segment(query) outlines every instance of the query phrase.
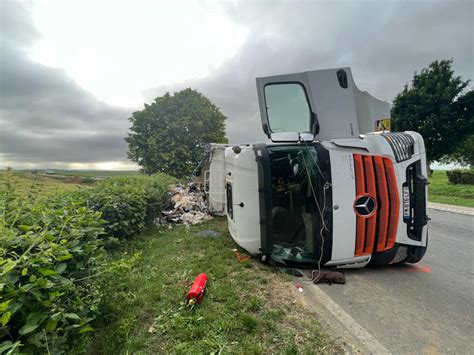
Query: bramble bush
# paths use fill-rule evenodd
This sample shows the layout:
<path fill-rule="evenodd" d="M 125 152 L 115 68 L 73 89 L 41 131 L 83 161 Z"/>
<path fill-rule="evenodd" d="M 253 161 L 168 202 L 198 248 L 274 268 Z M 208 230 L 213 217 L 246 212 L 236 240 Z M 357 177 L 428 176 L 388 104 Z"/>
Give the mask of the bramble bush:
<path fill-rule="evenodd" d="M 93 331 L 91 323 L 100 312 L 101 292 L 97 285 L 96 279 L 116 266 L 107 263 L 105 248 L 112 237 L 119 241 L 142 232 L 165 205 L 169 186 L 174 180 L 163 173 L 153 176 L 142 176 L 115 178 L 102 182 L 95 187 L 36 201 L 34 186 L 26 198 L 16 194 L 14 186 L 7 180 L 0 190 L 0 352 L 34 352 L 63 353 L 80 343 L 80 334 Z"/>
<path fill-rule="evenodd" d="M 62 208 L 52 208 L 43 202 L 29 201 L 16 195 L 13 187 L 7 183 L 0 192 L 0 316 L 0 353 L 8 351 L 13 352 L 21 347 L 22 352 L 47 351 L 57 353 L 66 351 L 75 341 L 74 335 L 93 330 L 89 324 L 95 317 L 100 299 L 100 292 L 89 280 L 105 263 L 101 237 L 104 233 L 104 222 L 100 217 L 100 212 L 93 211 L 67 197 L 62 197 Z"/>

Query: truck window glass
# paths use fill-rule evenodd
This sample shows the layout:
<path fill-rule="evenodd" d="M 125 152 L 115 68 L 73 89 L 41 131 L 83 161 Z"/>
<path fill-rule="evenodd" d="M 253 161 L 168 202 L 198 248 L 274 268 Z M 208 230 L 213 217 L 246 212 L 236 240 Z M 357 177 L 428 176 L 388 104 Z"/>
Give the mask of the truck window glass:
<path fill-rule="evenodd" d="M 268 120 L 271 132 L 304 132 L 309 131 L 311 113 L 304 88 L 301 84 L 295 83 L 281 83 L 277 84 L 271 84 L 264 87 L 265 98 Z"/>
<path fill-rule="evenodd" d="M 316 151 L 313 145 L 309 146 L 300 146 L 277 146 L 269 148 L 272 185 L 273 248 L 273 257 L 287 261 L 310 262 L 315 262 L 320 249 L 319 245 L 320 241 L 319 234 L 321 227 L 321 216 L 318 210 L 324 206 L 317 200 L 322 196 L 322 188 L 323 182 L 318 172 Z"/>

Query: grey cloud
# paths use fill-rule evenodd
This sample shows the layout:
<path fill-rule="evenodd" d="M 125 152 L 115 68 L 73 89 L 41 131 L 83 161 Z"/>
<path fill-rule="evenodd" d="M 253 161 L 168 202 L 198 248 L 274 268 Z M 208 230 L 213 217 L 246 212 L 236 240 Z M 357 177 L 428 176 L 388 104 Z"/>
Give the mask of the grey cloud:
<path fill-rule="evenodd" d="M 391 101 L 411 79 L 413 72 L 427 66 L 432 60 L 453 58 L 455 71 L 465 79 L 473 77 L 473 3 L 469 1 L 361 1 L 357 2 L 339 1 L 324 2 L 320 1 L 242 1 L 223 4 L 225 11 L 233 20 L 249 28 L 251 33 L 247 42 L 236 56 L 206 78 L 146 90 L 145 95 L 150 99 L 166 91 L 173 91 L 189 86 L 201 91 L 219 105 L 228 118 L 228 135 L 231 142 L 246 142 L 266 139 L 261 130 L 254 81 L 255 77 L 333 67 L 351 66 L 358 88 L 368 91 L 377 97 Z"/>
<path fill-rule="evenodd" d="M 131 115 L 132 109 L 114 107 L 100 101 L 77 85 L 63 70 L 42 65 L 29 59 L 27 51 L 40 37 L 32 25 L 30 6 L 22 2 L 1 2 L 1 28 L 2 32 L 0 54 L 0 161 L 5 160 L 22 163 L 35 163 L 62 162 L 66 165 L 72 162 L 87 162 L 124 161 L 126 157 L 126 145 L 123 139 L 128 129 L 127 117 Z"/>
<path fill-rule="evenodd" d="M 122 134 L 96 133 L 73 133 L 57 135 L 39 134 L 32 134 L 26 131 L 19 131 L 15 135 L 3 134 L 0 133 L 0 139 L 4 145 L 10 148 L 7 150 L 1 149 L 5 159 L 23 163 L 34 163 L 47 165 L 50 162 L 54 162 L 73 163 L 77 162 L 86 163 L 92 163 L 104 161 L 125 161 L 126 144 Z M 41 147 L 40 149 L 31 149 L 32 146 Z"/>
<path fill-rule="evenodd" d="M 144 94 L 148 101 L 166 92 L 192 87 L 202 92 L 218 105 L 228 117 L 227 130 L 231 142 L 252 142 L 267 139 L 261 131 L 254 77 L 330 67 L 351 66 L 359 89 L 366 90 L 380 98 L 390 100 L 410 81 L 414 71 L 425 67 L 435 59 L 454 58 L 456 73 L 466 79 L 473 77 L 473 1 L 327 1 L 255 1 L 226 2 L 220 5 L 231 19 L 249 29 L 249 37 L 238 53 L 206 77 L 166 86 L 147 89 Z M 127 118 L 133 110 L 110 106 L 100 101 L 77 85 L 60 69 L 47 67 L 29 60 L 27 51 L 40 37 L 32 24 L 30 8 L 22 3 L 2 1 L 0 11 L 1 34 L 0 61 L 0 158 L 22 162 L 99 162 L 125 159 L 126 146 L 123 140 L 128 126 Z"/>
<path fill-rule="evenodd" d="M 9 0 L 0 1 L 0 25 L 2 45 L 9 44 L 20 49 L 27 49 L 41 37 L 34 27 L 29 11 L 31 4 L 26 1 L 22 2 L 17 2 Z"/>

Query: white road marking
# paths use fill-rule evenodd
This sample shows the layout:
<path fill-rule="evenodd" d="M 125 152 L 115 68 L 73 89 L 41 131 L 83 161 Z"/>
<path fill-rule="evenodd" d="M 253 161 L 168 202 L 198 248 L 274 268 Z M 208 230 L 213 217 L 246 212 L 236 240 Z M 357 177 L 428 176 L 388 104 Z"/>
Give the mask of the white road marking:
<path fill-rule="evenodd" d="M 309 283 L 305 283 L 305 291 L 310 291 L 314 299 L 318 301 L 321 305 L 325 307 L 328 312 L 355 338 L 359 340 L 364 347 L 372 354 L 390 354 L 390 352 L 373 336 L 358 323 L 336 303 L 317 285 L 307 282 Z M 314 304 L 310 303 L 310 306 L 314 307 Z"/>
<path fill-rule="evenodd" d="M 449 205 L 437 203 L 429 202 L 428 204 L 428 208 L 431 209 L 442 211 L 455 213 L 474 216 L 474 208 L 470 207 L 466 207 Z"/>

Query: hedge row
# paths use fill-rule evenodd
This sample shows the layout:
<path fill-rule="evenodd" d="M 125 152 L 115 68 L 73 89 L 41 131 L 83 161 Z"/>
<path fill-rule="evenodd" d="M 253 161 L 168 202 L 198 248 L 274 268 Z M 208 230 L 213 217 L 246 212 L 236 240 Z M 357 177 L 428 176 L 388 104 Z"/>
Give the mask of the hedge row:
<path fill-rule="evenodd" d="M 94 188 L 81 190 L 75 194 L 77 200 L 84 201 L 88 207 L 95 211 L 101 211 L 103 219 L 107 221 L 105 228 L 107 235 L 115 240 L 120 240 L 132 237 L 142 232 L 146 226 L 152 223 L 154 219 L 163 208 L 167 202 L 167 198 L 169 187 L 175 180 L 169 176 L 164 174 L 156 174 L 149 176 L 145 176 L 121 177 L 110 179 L 103 182 Z"/>
<path fill-rule="evenodd" d="M 166 203 L 168 187 L 174 180 L 165 175 L 117 178 L 110 179 L 92 188 L 73 193 L 57 196 L 46 202 L 27 201 L 16 194 L 13 186 L 8 183 L 0 189 L 0 352 L 65 353 L 81 338 L 77 335 L 94 330 L 90 324 L 100 311 L 101 292 L 93 283 L 96 277 L 107 270 L 106 248 L 127 238 L 131 238 L 144 230 Z"/>
<path fill-rule="evenodd" d="M 454 184 L 468 184 L 473 185 L 474 183 L 474 170 L 470 169 L 472 170 L 458 170 L 446 171 L 447 176 L 449 181 L 450 182 Z"/>

